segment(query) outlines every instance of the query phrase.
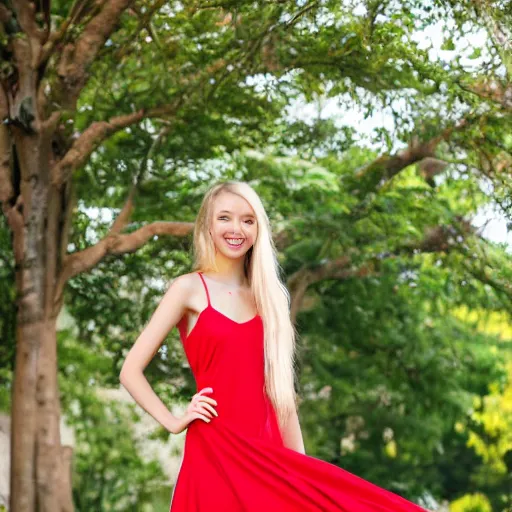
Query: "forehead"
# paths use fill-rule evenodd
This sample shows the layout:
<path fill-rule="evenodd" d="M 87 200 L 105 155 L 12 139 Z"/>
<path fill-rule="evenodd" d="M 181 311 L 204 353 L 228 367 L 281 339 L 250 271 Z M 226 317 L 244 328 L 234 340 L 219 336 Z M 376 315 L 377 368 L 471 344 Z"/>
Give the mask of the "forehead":
<path fill-rule="evenodd" d="M 250 205 L 245 199 L 238 195 L 227 191 L 223 191 L 215 198 L 213 206 L 214 213 L 225 211 L 242 215 L 255 215 L 254 211 Z"/>

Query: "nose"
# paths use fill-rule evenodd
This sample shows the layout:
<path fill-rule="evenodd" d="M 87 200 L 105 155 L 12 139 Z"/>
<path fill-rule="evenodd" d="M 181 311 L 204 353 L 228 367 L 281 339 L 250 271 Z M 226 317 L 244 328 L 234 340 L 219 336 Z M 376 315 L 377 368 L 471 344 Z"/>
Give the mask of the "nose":
<path fill-rule="evenodd" d="M 234 220 L 232 226 L 232 232 L 236 234 L 240 234 L 242 233 L 241 226 L 241 222 L 238 220 Z"/>

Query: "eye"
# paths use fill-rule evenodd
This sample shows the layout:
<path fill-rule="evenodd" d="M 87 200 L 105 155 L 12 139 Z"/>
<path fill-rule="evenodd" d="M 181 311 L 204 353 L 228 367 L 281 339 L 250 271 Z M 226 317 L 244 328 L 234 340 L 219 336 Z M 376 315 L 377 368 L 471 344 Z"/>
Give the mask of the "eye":
<path fill-rule="evenodd" d="M 217 219 L 222 220 L 229 218 L 226 216 L 222 216 Z"/>
<path fill-rule="evenodd" d="M 254 221 L 251 219 L 250 219 L 245 222 L 250 224 L 250 225 L 254 224 Z"/>

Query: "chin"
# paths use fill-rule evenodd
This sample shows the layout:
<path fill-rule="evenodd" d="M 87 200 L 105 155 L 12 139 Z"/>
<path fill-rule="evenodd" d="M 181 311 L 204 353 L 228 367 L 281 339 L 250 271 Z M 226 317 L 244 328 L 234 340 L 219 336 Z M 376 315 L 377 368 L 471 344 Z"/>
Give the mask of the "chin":
<path fill-rule="evenodd" d="M 237 260 L 245 257 L 248 251 L 245 251 L 234 254 L 226 251 L 219 251 L 223 256 L 224 257 L 228 259 Z"/>

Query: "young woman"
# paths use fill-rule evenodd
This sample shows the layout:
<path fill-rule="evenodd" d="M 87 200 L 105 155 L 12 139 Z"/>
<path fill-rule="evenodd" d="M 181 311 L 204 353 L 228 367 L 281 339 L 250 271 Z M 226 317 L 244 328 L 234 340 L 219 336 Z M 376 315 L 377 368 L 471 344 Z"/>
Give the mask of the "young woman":
<path fill-rule="evenodd" d="M 197 217 L 194 233 L 195 271 L 179 277 L 172 283 L 152 317 L 128 354 L 121 370 L 120 380 L 136 402 L 173 434 L 187 429 L 183 458 L 171 501 L 170 512 L 322 512 L 420 512 L 424 509 L 387 490 L 381 488 L 325 461 L 306 455 L 297 414 L 297 402 L 294 388 L 295 366 L 295 333 L 289 317 L 289 296 L 281 280 L 268 218 L 258 195 L 247 183 L 225 182 L 214 186 L 206 193 Z M 142 373 L 174 325 L 178 327 L 185 352 L 196 381 L 197 389 L 181 419 L 173 416 L 152 390 Z"/>

